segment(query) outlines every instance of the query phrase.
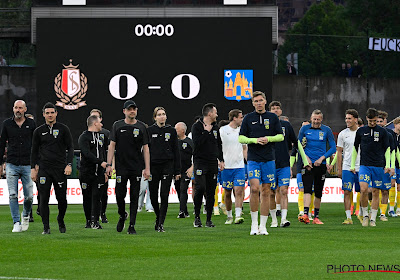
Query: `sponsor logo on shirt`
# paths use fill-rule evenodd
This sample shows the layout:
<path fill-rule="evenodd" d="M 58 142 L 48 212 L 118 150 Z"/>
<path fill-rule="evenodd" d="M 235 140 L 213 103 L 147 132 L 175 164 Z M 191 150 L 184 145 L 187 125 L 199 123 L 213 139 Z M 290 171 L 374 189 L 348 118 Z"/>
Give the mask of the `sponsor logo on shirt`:
<path fill-rule="evenodd" d="M 257 120 L 256 122 L 252 122 L 253 125 L 258 123 Z"/>
<path fill-rule="evenodd" d="M 165 133 L 165 141 L 168 141 L 170 139 L 171 135 L 170 133 Z"/>
<path fill-rule="evenodd" d="M 133 132 L 135 138 L 136 137 L 139 135 L 139 129 L 135 128 Z"/>
<path fill-rule="evenodd" d="M 55 137 L 56 139 L 59 134 L 59 130 L 57 129 L 54 129 L 53 132 L 54 139 Z"/>
<path fill-rule="evenodd" d="M 45 135 L 49 132 L 45 132 L 43 133 L 41 134 L 44 135 Z"/>
<path fill-rule="evenodd" d="M 158 137 L 158 134 L 152 134 L 152 138 L 154 138 Z"/>
<path fill-rule="evenodd" d="M 269 122 L 270 124 L 269 119 L 264 119 L 264 123 L 265 129 L 269 129 Z"/>

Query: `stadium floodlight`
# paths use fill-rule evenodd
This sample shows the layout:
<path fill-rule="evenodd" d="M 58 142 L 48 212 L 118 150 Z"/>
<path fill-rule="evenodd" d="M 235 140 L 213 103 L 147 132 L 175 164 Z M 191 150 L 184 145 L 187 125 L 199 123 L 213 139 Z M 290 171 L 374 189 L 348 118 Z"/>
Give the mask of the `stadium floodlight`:
<path fill-rule="evenodd" d="M 86 5 L 86 0 L 63 0 L 63 5 Z"/>

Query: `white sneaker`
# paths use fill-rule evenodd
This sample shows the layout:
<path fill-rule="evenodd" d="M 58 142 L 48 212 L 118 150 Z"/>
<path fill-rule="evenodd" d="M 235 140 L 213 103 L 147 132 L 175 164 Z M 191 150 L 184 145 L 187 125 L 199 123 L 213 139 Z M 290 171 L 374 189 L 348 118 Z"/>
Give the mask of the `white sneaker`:
<path fill-rule="evenodd" d="M 278 222 L 276 221 L 272 221 L 270 227 L 273 228 L 277 228 L 278 226 Z"/>
<path fill-rule="evenodd" d="M 203 207 L 203 214 L 206 215 L 207 213 L 207 211 L 205 207 Z"/>
<path fill-rule="evenodd" d="M 282 220 L 280 226 L 281 227 L 289 227 L 290 225 L 290 221 L 286 220 Z"/>
<path fill-rule="evenodd" d="M 152 209 L 148 209 L 147 212 L 149 213 L 153 213 L 155 211 Z"/>
<path fill-rule="evenodd" d="M 142 207 L 139 207 L 137 210 L 137 212 L 142 212 Z"/>
<path fill-rule="evenodd" d="M 18 222 L 14 223 L 14 226 L 12 232 L 22 232 L 22 227 L 20 223 L 21 222 Z"/>
<path fill-rule="evenodd" d="M 230 225 L 233 224 L 233 217 L 228 217 L 225 223 L 226 225 Z"/>
<path fill-rule="evenodd" d="M 250 235 L 259 235 L 259 232 L 258 225 L 254 226 L 252 224 L 251 229 Z"/>
<path fill-rule="evenodd" d="M 215 208 L 214 206 L 214 210 L 213 213 L 214 211 L 214 216 L 220 216 L 220 213 L 219 208 L 217 205 Z"/>
<path fill-rule="evenodd" d="M 21 221 L 22 221 L 21 225 L 22 231 L 27 231 L 29 227 L 29 216 L 27 217 L 23 217 L 21 213 Z"/>
<path fill-rule="evenodd" d="M 259 235 L 269 235 L 269 233 L 267 231 L 266 227 L 260 227 L 259 231 Z"/>
<path fill-rule="evenodd" d="M 400 208 L 397 208 L 396 213 L 396 215 L 400 216 Z"/>

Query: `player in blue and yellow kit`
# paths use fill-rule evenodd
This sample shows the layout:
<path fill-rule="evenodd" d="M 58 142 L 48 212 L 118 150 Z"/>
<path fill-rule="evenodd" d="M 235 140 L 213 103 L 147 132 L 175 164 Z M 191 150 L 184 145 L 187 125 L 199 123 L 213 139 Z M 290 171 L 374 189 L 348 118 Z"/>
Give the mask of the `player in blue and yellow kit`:
<path fill-rule="evenodd" d="M 314 204 L 314 217 L 313 224 L 323 224 L 319 218 L 319 211 L 321 202 L 322 192 L 325 180 L 325 175 L 327 170 L 326 159 L 336 152 L 336 145 L 332 131 L 329 127 L 322 124 L 323 116 L 322 112 L 319 110 L 313 110 L 311 117 L 311 124 L 302 127 L 299 133 L 298 139 L 298 148 L 303 161 L 305 170 L 303 176 L 302 176 L 304 188 L 304 214 L 301 218 L 300 221 L 307 224 L 310 222 L 308 217 L 311 200 L 312 188 L 314 184 L 315 197 Z M 329 144 L 329 149 L 327 152 L 327 144 Z"/>
<path fill-rule="evenodd" d="M 367 111 L 367 119 L 368 125 L 358 129 L 356 135 L 352 155 L 351 168 L 350 170 L 355 174 L 355 164 L 359 146 L 360 148 L 360 165 L 359 178 L 361 193 L 361 207 L 363 215 L 363 219 L 362 226 L 368 226 L 368 191 L 369 183 L 372 182 L 372 197 L 370 226 L 376 226 L 376 219 L 379 202 L 379 189 L 383 189 L 383 173 L 389 173 L 394 174 L 394 170 L 390 170 L 390 147 L 388 134 L 384 128 L 377 126 L 378 112 L 375 108 L 369 108 Z"/>
<path fill-rule="evenodd" d="M 255 111 L 247 114 L 243 120 L 239 136 L 239 142 L 243 144 L 248 144 L 248 179 L 250 180 L 251 192 L 250 202 L 252 223 L 250 235 L 268 235 L 266 224 L 268 218 L 270 191 L 271 185 L 275 180 L 275 163 L 274 142 L 280 142 L 284 140 L 282 128 L 278 118 L 275 114 L 266 111 L 265 106 L 267 101 L 264 93 L 257 91 L 253 93 L 252 101 Z M 261 190 L 260 223 L 260 227 L 258 227 L 258 213 L 260 192 Z"/>

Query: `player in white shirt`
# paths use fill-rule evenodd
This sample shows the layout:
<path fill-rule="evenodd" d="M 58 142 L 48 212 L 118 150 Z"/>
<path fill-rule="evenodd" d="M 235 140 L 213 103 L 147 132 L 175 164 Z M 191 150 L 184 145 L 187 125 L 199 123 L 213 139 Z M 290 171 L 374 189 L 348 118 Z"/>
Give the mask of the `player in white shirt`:
<path fill-rule="evenodd" d="M 337 152 L 335 158 L 330 166 L 330 169 L 335 164 L 337 159 L 337 171 L 338 177 L 342 178 L 342 189 L 344 192 L 344 203 L 346 218 L 342 224 L 348 225 L 353 224 L 351 216 L 351 210 L 350 210 L 352 202 L 351 197 L 352 190 L 354 185 L 356 192 L 360 192 L 360 188 L 358 176 L 359 176 L 360 162 L 360 153 L 358 153 L 356 161 L 355 169 L 356 173 L 350 172 L 351 164 L 352 154 L 356 133 L 358 129 L 358 112 L 353 109 L 348 109 L 345 113 L 345 120 L 347 128 L 341 131 L 338 136 L 337 145 Z"/>
<path fill-rule="evenodd" d="M 222 185 L 225 190 L 225 203 L 228 217 L 225 224 L 239 224 L 243 223 L 244 219 L 241 215 L 244 195 L 245 182 L 244 151 L 248 146 L 240 144 L 238 140 L 240 130 L 240 126 L 243 120 L 242 110 L 234 109 L 229 112 L 229 124 L 221 127 L 220 129 L 220 133 L 225 164 L 225 168 L 222 172 Z M 235 220 L 233 220 L 232 209 L 232 189 L 234 189 L 235 195 Z"/>

